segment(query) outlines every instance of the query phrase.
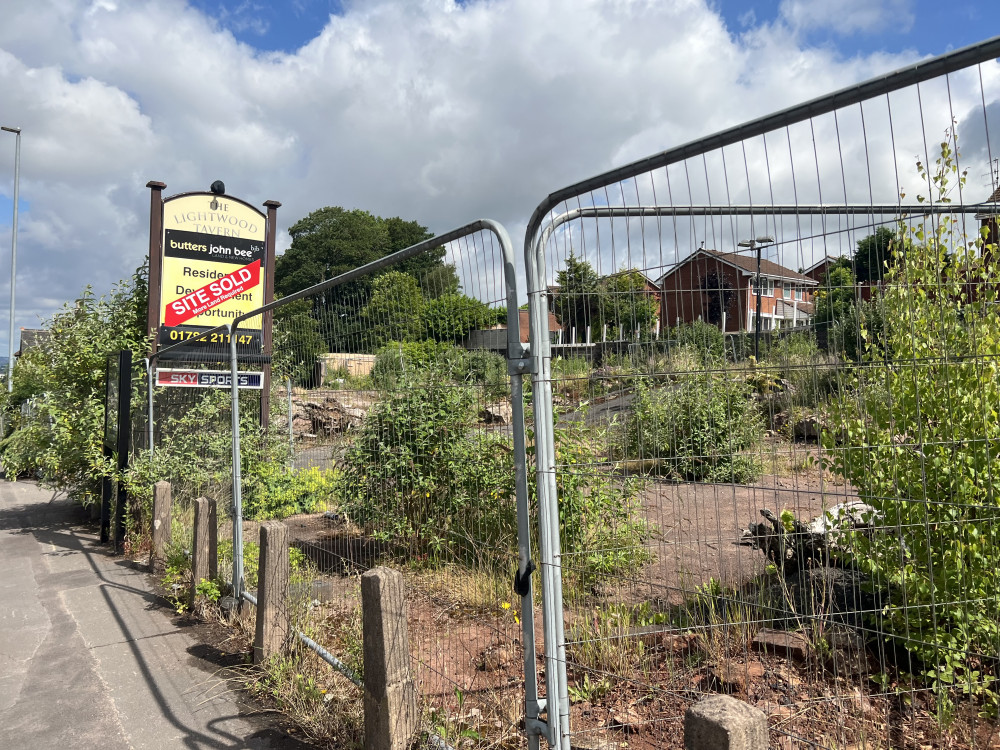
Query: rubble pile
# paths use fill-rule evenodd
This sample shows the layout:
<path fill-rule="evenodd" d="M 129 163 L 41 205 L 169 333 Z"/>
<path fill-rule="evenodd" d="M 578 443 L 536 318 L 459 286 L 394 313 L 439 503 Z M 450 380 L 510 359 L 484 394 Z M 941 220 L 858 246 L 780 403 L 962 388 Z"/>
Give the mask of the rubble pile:
<path fill-rule="evenodd" d="M 339 394 L 313 392 L 300 396 L 292 395 L 292 429 L 296 438 L 325 438 L 344 433 L 359 426 L 367 413 L 368 402 L 346 403 L 344 399 L 338 398 Z M 283 414 L 275 418 L 275 424 L 282 427 L 287 426 L 287 416 Z"/>

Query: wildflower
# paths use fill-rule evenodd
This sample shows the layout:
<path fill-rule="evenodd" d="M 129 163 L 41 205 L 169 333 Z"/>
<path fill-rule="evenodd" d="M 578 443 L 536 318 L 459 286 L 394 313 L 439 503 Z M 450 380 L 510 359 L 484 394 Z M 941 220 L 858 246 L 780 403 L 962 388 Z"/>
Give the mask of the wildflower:
<path fill-rule="evenodd" d="M 510 603 L 505 601 L 501 605 L 501 607 L 505 610 L 509 610 L 511 607 Z"/>

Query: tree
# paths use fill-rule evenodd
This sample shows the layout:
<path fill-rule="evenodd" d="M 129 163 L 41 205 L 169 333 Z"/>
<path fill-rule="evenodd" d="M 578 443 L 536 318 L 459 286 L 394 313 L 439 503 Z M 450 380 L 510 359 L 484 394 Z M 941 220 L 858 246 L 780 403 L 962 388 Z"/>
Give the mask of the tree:
<path fill-rule="evenodd" d="M 564 330 L 568 333 L 575 327 L 577 341 L 585 340 L 587 326 L 593 331 L 601 324 L 601 285 L 598 275 L 587 261 L 572 254 L 566 259 L 566 268 L 557 274 L 558 289 L 553 299 L 553 309 Z"/>
<path fill-rule="evenodd" d="M 723 315 L 729 311 L 732 302 L 738 294 L 724 274 L 712 271 L 701 279 L 701 287 L 707 298 L 707 322 L 720 328 L 723 324 Z"/>
<path fill-rule="evenodd" d="M 414 221 L 406 221 L 397 217 L 385 219 L 359 209 L 347 210 L 341 207 L 326 207 L 312 212 L 289 229 L 293 244 L 275 263 L 275 291 L 280 295 L 287 295 L 329 279 L 390 254 L 421 242 L 434 236 L 427 228 Z M 444 249 L 439 247 L 419 254 L 396 265 L 394 269 L 418 278 L 443 265 Z M 347 292 L 368 292 L 372 281 L 371 277 L 353 282 Z"/>
<path fill-rule="evenodd" d="M 488 328 L 496 323 L 496 312 L 480 301 L 462 294 L 450 293 L 425 302 L 422 312 L 423 322 L 427 335 L 438 341 L 459 342 L 466 337 L 470 330 Z"/>
<path fill-rule="evenodd" d="M 416 281 L 413 277 L 398 271 L 391 271 L 373 280 L 371 299 L 363 309 L 362 316 L 367 326 L 368 346 L 373 350 L 379 348 L 389 341 L 405 342 L 418 340 L 423 335 L 423 322 L 421 317 L 424 305 L 424 301 Z"/>
<path fill-rule="evenodd" d="M 420 288 L 427 299 L 434 299 L 451 294 L 458 294 L 460 290 L 460 282 L 455 267 L 449 264 L 445 264 L 431 269 L 419 277 Z"/>
<path fill-rule="evenodd" d="M 844 352 L 835 348 L 836 343 L 833 334 L 834 328 L 849 315 L 855 304 L 855 277 L 845 259 L 839 259 L 828 271 L 823 283 L 815 295 L 815 306 L 814 321 L 818 340 L 821 346 L 827 350 Z"/>
<path fill-rule="evenodd" d="M 389 232 L 382 219 L 362 210 L 346 210 L 340 207 L 326 207 L 313 212 L 290 227 L 289 232 L 292 238 L 292 245 L 275 263 L 275 290 L 278 295 L 285 296 L 336 276 L 377 259 L 392 251 Z"/>
<path fill-rule="evenodd" d="M 300 383 L 311 381 L 318 355 L 327 351 L 327 345 L 321 332 L 319 322 L 311 312 L 311 305 L 308 300 L 298 300 L 287 305 L 277 308 L 275 312 L 273 328 L 274 346 L 273 373 L 276 378 L 288 377 Z"/>
<path fill-rule="evenodd" d="M 101 479 L 111 469 L 104 460 L 102 451 L 107 356 L 124 348 L 143 353 L 147 348 L 146 317 L 148 266 L 142 266 L 130 278 L 119 282 L 107 297 L 95 298 L 89 286 L 73 305 L 67 304 L 45 324 L 50 335 L 14 365 L 13 389 L 21 400 L 32 398 L 32 408 L 25 413 L 12 413 L 13 431 L 0 445 L 5 470 L 9 476 L 31 471 L 48 485 L 68 492 L 86 505 L 99 495 Z M 133 384 L 138 395 L 145 377 L 136 369 Z M 137 395 L 132 403 L 142 403 Z"/>
<path fill-rule="evenodd" d="M 637 331 L 640 338 L 649 338 L 657 317 L 657 304 L 655 298 L 646 290 L 647 280 L 637 269 L 630 269 L 607 277 L 602 280 L 602 320 L 609 328 L 609 334 L 614 339 L 634 339 Z"/>
<path fill-rule="evenodd" d="M 854 257 L 854 270 L 857 281 L 861 283 L 881 284 L 887 266 L 893 262 L 893 253 L 898 244 L 897 235 L 893 230 L 887 227 L 879 227 L 874 233 L 862 239 L 857 242 L 857 251 Z"/>

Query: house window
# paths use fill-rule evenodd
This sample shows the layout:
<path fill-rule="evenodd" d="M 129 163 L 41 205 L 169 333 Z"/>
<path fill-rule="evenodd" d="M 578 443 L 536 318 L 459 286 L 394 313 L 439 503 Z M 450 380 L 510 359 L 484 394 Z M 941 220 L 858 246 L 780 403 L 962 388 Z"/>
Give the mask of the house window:
<path fill-rule="evenodd" d="M 803 288 L 799 287 L 795 289 L 795 299 L 801 301 L 804 297 L 804 292 Z"/>
<path fill-rule="evenodd" d="M 764 278 L 761 283 L 761 296 L 766 297 L 774 297 L 775 284 L 773 279 L 768 279 Z"/>
<path fill-rule="evenodd" d="M 783 283 L 782 287 L 782 291 L 783 299 L 791 299 L 792 293 L 792 287 L 787 283 Z"/>

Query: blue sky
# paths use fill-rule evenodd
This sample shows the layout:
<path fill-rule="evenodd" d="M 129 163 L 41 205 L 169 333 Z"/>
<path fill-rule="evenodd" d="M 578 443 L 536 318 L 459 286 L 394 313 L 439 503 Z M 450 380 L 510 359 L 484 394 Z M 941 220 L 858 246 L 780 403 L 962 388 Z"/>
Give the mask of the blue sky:
<path fill-rule="evenodd" d="M 912 49 L 924 54 L 937 54 L 978 41 L 994 32 L 1000 33 L 1000 3 L 989 0 L 956 0 L 952 2 L 925 0 L 894 0 L 857 4 L 863 6 L 880 6 L 879 12 L 866 16 L 856 8 L 854 0 L 826 0 L 819 5 L 829 6 L 833 19 L 819 17 L 805 24 L 803 38 L 808 44 L 830 46 L 846 57 L 881 50 L 894 53 Z M 260 0 L 193 0 L 191 4 L 216 21 L 242 42 L 261 51 L 293 52 L 315 38 L 333 15 L 343 14 L 345 4 L 338 0 L 289 0 L 273 3 Z M 794 19 L 804 21 L 802 7 L 792 0 L 709 0 L 708 5 L 723 17 L 730 32 L 737 35 L 760 26 Z"/>

